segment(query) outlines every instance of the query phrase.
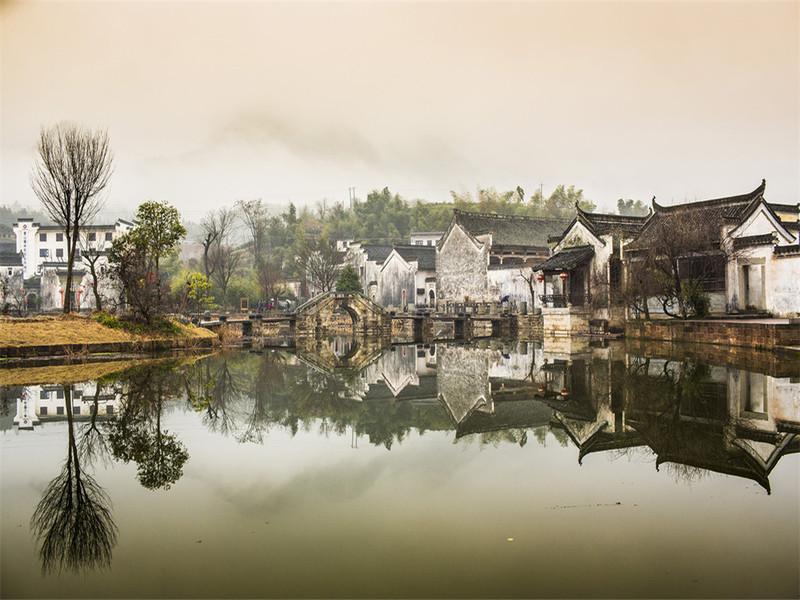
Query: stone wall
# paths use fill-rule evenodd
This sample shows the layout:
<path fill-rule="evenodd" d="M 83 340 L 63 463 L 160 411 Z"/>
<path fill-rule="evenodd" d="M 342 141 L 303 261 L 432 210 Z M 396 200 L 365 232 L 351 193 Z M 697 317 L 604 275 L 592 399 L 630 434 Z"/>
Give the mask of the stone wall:
<path fill-rule="evenodd" d="M 543 332 L 543 318 L 541 314 L 531 314 L 527 315 L 517 315 L 517 328 L 519 339 L 529 339 L 542 337 Z"/>
<path fill-rule="evenodd" d="M 779 346 L 800 346 L 800 324 L 778 323 L 699 320 L 695 321 L 659 320 L 651 321 L 629 321 L 626 325 L 625 337 L 668 341 L 675 342 L 694 342 L 756 348 L 773 349 Z"/>
<path fill-rule="evenodd" d="M 566 336 L 576 334 L 589 334 L 589 313 L 588 309 L 575 307 L 567 308 L 558 308 L 546 307 L 542 309 L 543 325 L 543 332 L 545 336 L 555 336 L 562 335 Z"/>

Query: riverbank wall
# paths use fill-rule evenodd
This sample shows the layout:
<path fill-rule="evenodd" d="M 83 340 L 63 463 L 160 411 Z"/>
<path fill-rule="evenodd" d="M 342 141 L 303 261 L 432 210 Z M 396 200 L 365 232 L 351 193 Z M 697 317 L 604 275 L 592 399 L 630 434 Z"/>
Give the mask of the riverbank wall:
<path fill-rule="evenodd" d="M 680 343 L 698 343 L 781 351 L 793 354 L 793 349 L 800 353 L 800 321 L 784 319 L 764 319 L 751 321 L 737 320 L 693 320 L 689 321 L 669 320 L 627 321 L 625 328 L 625 337 L 631 339 L 655 340 Z"/>

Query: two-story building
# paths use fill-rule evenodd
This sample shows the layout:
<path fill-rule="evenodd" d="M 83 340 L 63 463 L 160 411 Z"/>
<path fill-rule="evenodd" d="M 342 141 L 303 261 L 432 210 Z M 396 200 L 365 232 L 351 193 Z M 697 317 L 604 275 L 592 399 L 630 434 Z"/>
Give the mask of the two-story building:
<path fill-rule="evenodd" d="M 42 225 L 30 218 L 20 218 L 13 226 L 16 242 L 16 253 L 20 257 L 26 292 L 25 296 L 31 308 L 37 306 L 45 311 L 62 308 L 65 294 L 71 292 L 73 305 L 77 308 L 94 308 L 94 295 L 88 292 L 91 282 L 87 266 L 82 257 L 86 251 L 100 256 L 97 264 L 102 270 L 107 262 L 105 256 L 113 240 L 134 228 L 133 223 L 118 218 L 114 224 L 87 225 L 82 228 L 73 265 L 73 289 L 68 292 L 64 288 L 67 271 L 68 247 L 62 228 L 55 225 Z M 108 296 L 115 293 L 109 284 L 104 291 Z"/>

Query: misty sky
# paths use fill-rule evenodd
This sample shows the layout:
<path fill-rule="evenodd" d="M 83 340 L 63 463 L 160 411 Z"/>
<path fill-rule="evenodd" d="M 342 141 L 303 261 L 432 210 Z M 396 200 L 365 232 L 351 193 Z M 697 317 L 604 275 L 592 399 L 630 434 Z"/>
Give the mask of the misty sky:
<path fill-rule="evenodd" d="M 448 200 L 450 190 L 473 191 L 479 186 L 504 190 L 522 186 L 528 196 L 541 185 L 548 195 L 557 184 L 574 184 L 602 209 L 612 210 L 620 197 L 667 203 L 745 193 L 767 180 L 767 200 L 793 204 L 799 201 L 799 3 L 485 4 L 461 3 L 360 4 L 198 3 L 4 3 L 0 5 L 2 47 L 2 204 L 38 205 L 28 182 L 39 128 L 65 120 L 109 131 L 116 167 L 106 206 L 130 211 L 145 200 L 168 200 L 195 221 L 209 210 L 242 198 L 313 206 L 318 200 L 345 201 L 352 186 L 359 197 L 386 186 L 408 199 Z"/>

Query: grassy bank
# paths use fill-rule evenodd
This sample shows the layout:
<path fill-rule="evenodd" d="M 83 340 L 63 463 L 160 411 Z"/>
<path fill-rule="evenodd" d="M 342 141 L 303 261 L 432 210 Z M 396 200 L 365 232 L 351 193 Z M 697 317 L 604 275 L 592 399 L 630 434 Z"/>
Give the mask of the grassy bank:
<path fill-rule="evenodd" d="M 163 347 L 189 347 L 193 345 L 210 345 L 218 339 L 216 334 L 206 329 L 170 321 L 149 328 L 121 321 L 114 317 L 103 313 L 87 316 L 73 314 L 54 317 L 39 317 L 22 319 L 0 318 L 0 357 L 40 356 L 44 354 L 61 355 L 81 352 L 84 348 L 87 352 L 130 351 L 145 350 Z"/>

